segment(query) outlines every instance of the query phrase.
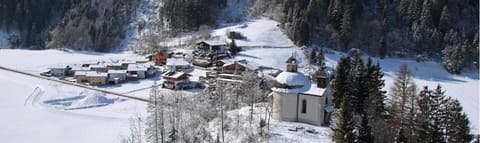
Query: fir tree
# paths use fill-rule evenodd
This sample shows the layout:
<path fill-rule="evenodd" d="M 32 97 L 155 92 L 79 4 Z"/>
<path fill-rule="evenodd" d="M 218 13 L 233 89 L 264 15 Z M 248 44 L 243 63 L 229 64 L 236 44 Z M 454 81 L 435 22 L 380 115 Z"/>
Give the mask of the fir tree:
<path fill-rule="evenodd" d="M 333 94 L 333 105 L 337 108 L 341 107 L 343 100 L 344 96 L 349 96 L 351 93 L 352 86 L 351 85 L 351 61 L 349 57 L 342 57 L 338 63 L 337 67 L 336 68 L 334 77 L 333 86 L 334 93 Z"/>
<path fill-rule="evenodd" d="M 229 46 L 229 50 L 232 55 L 235 55 L 242 50 L 241 47 L 238 47 L 234 39 L 232 39 L 232 41 Z"/>
<path fill-rule="evenodd" d="M 324 64 L 325 60 L 324 50 L 322 47 L 318 53 L 317 60 L 318 58 L 317 62 L 321 65 Z"/>
<path fill-rule="evenodd" d="M 310 64 L 314 65 L 317 64 L 317 57 L 315 56 L 317 56 L 315 48 L 312 48 L 309 58 L 310 58 Z"/>
<path fill-rule="evenodd" d="M 334 135 L 333 137 L 335 142 L 340 143 L 353 143 L 355 138 L 354 131 L 354 125 L 353 118 L 351 110 L 352 110 L 352 105 L 351 105 L 349 96 L 345 96 L 340 100 L 342 100 L 341 104 L 341 108 L 337 116 L 338 116 L 335 126 L 333 130 L 334 131 Z"/>
<path fill-rule="evenodd" d="M 443 56 L 442 58 L 442 62 L 446 70 L 451 73 L 458 74 L 460 73 L 464 65 L 464 55 L 462 51 L 462 47 L 458 45 L 447 45 L 443 51 L 442 52 Z"/>
<path fill-rule="evenodd" d="M 470 133 L 469 121 L 466 115 L 462 110 L 463 110 L 458 100 L 454 99 L 450 99 L 447 106 L 448 110 L 448 118 L 447 118 L 449 122 L 447 127 L 447 131 L 446 133 L 448 138 L 448 142 L 455 143 L 463 143 L 472 141 L 473 137 Z"/>

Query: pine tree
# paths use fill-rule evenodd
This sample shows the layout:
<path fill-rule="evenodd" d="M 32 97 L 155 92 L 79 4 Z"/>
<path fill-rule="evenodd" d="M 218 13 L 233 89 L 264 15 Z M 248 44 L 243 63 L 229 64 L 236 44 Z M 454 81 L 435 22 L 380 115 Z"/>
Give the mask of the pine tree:
<path fill-rule="evenodd" d="M 317 57 L 315 56 L 317 56 L 315 48 L 312 48 L 309 58 L 310 58 L 310 64 L 314 65 L 317 64 Z"/>
<path fill-rule="evenodd" d="M 318 53 L 317 60 L 317 61 L 320 65 L 324 64 L 325 60 L 324 50 L 322 47 Z"/>
<path fill-rule="evenodd" d="M 367 114 L 365 114 L 360 117 L 362 117 L 361 124 L 358 135 L 358 143 L 372 143 L 374 142 L 374 138 L 372 134 L 372 130 L 370 126 L 369 121 Z"/>
<path fill-rule="evenodd" d="M 442 58 L 442 62 L 446 70 L 450 73 L 457 74 L 461 73 L 461 71 L 464 65 L 464 55 L 462 51 L 462 47 L 458 45 L 447 45 L 444 50 L 442 50 L 443 57 Z"/>
<path fill-rule="evenodd" d="M 415 116 L 417 109 L 416 103 L 417 99 L 416 95 L 416 88 L 415 84 L 411 78 L 408 69 L 407 65 L 402 65 L 399 72 L 397 74 L 394 84 L 391 89 L 391 110 L 392 116 L 394 120 L 392 125 L 398 130 L 403 130 L 404 136 L 408 138 L 409 141 L 415 139 L 414 134 L 415 134 L 413 129 L 415 121 Z"/>
<path fill-rule="evenodd" d="M 354 60 L 352 74 L 353 79 L 349 82 L 353 82 L 353 86 L 351 95 L 352 97 L 351 101 L 354 108 L 355 114 L 356 112 L 359 116 L 360 115 L 364 114 L 367 100 L 369 92 L 368 89 L 369 89 L 368 84 L 369 78 L 367 74 L 368 74 L 365 67 L 360 55 L 358 54 L 354 54 Z"/>
<path fill-rule="evenodd" d="M 444 132 L 446 123 L 445 119 L 445 113 L 446 111 L 445 106 L 446 102 L 444 92 L 439 84 L 436 89 L 432 92 L 431 97 L 430 105 L 429 105 L 431 109 L 430 112 L 430 120 L 429 118 L 430 127 L 432 135 L 431 141 L 434 142 L 446 142 L 446 140 Z"/>
<path fill-rule="evenodd" d="M 440 18 L 438 27 L 440 31 L 445 32 L 447 32 L 450 28 L 450 14 L 448 9 L 447 6 L 444 6 L 442 10 Z"/>
<path fill-rule="evenodd" d="M 386 91 L 383 90 L 384 84 L 383 76 L 383 72 L 381 70 L 380 64 L 377 62 L 376 66 L 372 64 L 371 58 L 368 58 L 367 65 L 367 75 L 370 79 L 368 83 L 368 94 L 369 92 L 368 98 L 367 109 L 368 115 L 370 119 L 383 118 L 384 112 L 385 114 L 385 105 L 384 101 L 386 98 L 385 93 L 386 95 Z"/>
<path fill-rule="evenodd" d="M 333 91 L 334 89 L 333 98 L 333 104 L 336 108 L 340 108 L 342 104 L 344 96 L 349 96 L 351 93 L 352 86 L 351 85 L 351 61 L 349 57 L 342 57 L 338 63 L 335 72 L 333 84 Z"/>
<path fill-rule="evenodd" d="M 352 5 L 350 0 L 347 0 L 345 4 L 345 7 L 342 19 L 341 26 L 340 34 L 343 44 L 342 48 L 345 52 L 348 48 L 348 46 L 352 36 L 351 27 L 352 29 Z"/>
<path fill-rule="evenodd" d="M 355 138 L 354 131 L 354 125 L 352 113 L 352 106 L 350 102 L 350 98 L 349 96 L 345 96 L 340 100 L 342 100 L 341 105 L 341 107 L 337 116 L 338 116 L 335 126 L 333 130 L 334 132 L 333 137 L 335 142 L 340 143 L 353 143 Z"/>
<path fill-rule="evenodd" d="M 241 47 L 237 46 L 237 45 L 234 39 L 232 39 L 232 41 L 229 46 L 229 52 L 233 55 L 235 55 L 242 50 Z"/>
<path fill-rule="evenodd" d="M 463 143 L 472 141 L 473 137 L 470 133 L 469 122 L 469 121 L 466 115 L 463 111 L 462 107 L 457 99 L 450 99 L 447 106 L 448 110 L 448 122 L 447 130 L 446 135 L 447 133 L 448 142 L 455 143 Z"/>
<path fill-rule="evenodd" d="M 386 57 L 387 49 L 385 39 L 383 36 L 380 41 L 379 53 L 379 57 L 382 59 L 384 59 Z"/>

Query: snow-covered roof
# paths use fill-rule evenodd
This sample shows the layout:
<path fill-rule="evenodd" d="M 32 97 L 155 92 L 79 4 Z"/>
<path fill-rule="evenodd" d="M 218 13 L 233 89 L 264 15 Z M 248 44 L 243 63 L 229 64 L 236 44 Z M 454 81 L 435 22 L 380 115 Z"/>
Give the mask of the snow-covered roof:
<path fill-rule="evenodd" d="M 88 67 L 93 68 L 106 68 L 106 66 L 104 65 L 91 65 Z"/>
<path fill-rule="evenodd" d="M 276 92 L 287 93 L 298 93 L 311 95 L 322 96 L 326 89 L 322 88 L 318 88 L 316 84 L 311 82 L 305 75 L 299 72 L 282 72 L 275 78 L 278 83 L 288 85 L 286 86 L 295 87 L 295 86 L 298 88 L 286 88 L 274 87 L 273 86 L 272 91 Z"/>
<path fill-rule="evenodd" d="M 67 65 L 53 65 L 48 68 L 50 69 L 66 69 L 67 67 Z"/>
<path fill-rule="evenodd" d="M 197 42 L 197 44 L 200 43 L 204 42 L 205 43 L 211 46 L 223 46 L 228 44 L 222 41 L 214 40 L 204 40 L 206 41 L 201 41 Z"/>
<path fill-rule="evenodd" d="M 256 70 L 260 68 L 261 66 L 260 64 L 253 62 L 245 60 L 240 60 L 236 62 L 239 62 L 237 63 L 247 68 L 252 70 Z"/>
<path fill-rule="evenodd" d="M 289 86 L 293 86 L 308 85 L 311 83 L 309 79 L 302 73 L 298 72 L 282 72 L 276 77 L 276 81 L 279 83 L 288 85 Z"/>
<path fill-rule="evenodd" d="M 167 72 L 161 75 L 164 77 L 175 78 L 175 79 L 178 78 L 183 75 L 187 73 L 181 72 Z"/>
<path fill-rule="evenodd" d="M 180 66 L 189 65 L 189 63 L 183 59 L 181 58 L 168 58 L 166 64 L 168 66 Z"/>
<path fill-rule="evenodd" d="M 71 65 L 71 70 L 74 71 L 89 71 L 90 69 L 90 67 L 83 67 L 79 65 L 73 65 L 72 67 Z"/>
<path fill-rule="evenodd" d="M 108 73 L 111 74 L 120 74 L 125 73 L 126 75 L 126 70 L 108 70 Z"/>
<path fill-rule="evenodd" d="M 106 77 L 109 75 L 107 73 L 99 72 L 86 72 L 86 76 L 89 77 Z"/>
<path fill-rule="evenodd" d="M 148 65 L 146 64 L 129 64 L 127 68 L 127 71 L 147 71 L 148 69 Z"/>

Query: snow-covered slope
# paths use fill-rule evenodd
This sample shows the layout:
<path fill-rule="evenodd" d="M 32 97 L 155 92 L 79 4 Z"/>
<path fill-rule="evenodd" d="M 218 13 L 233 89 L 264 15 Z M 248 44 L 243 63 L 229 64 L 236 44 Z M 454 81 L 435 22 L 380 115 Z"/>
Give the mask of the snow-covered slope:
<path fill-rule="evenodd" d="M 282 33 L 281 29 L 277 26 L 278 22 L 269 19 L 263 18 L 261 19 L 255 20 L 230 26 L 215 30 L 212 32 L 212 36 L 220 36 L 223 40 L 227 40 L 226 36 L 227 31 L 234 31 L 242 33 L 247 39 L 241 40 L 236 40 L 236 44 L 239 46 L 256 47 L 289 47 L 294 46 L 293 42 L 284 34 Z"/>

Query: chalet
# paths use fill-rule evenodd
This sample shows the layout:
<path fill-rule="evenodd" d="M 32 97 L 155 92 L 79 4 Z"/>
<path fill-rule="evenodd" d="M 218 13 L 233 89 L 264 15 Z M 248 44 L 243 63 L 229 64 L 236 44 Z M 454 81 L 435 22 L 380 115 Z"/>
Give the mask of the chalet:
<path fill-rule="evenodd" d="M 187 84 L 190 84 L 189 80 L 189 76 L 192 76 L 188 74 L 183 72 L 174 71 L 170 71 L 163 74 L 162 77 L 165 81 L 163 82 L 162 87 L 172 89 L 183 89 L 189 85 Z"/>
<path fill-rule="evenodd" d="M 69 72 L 70 68 L 71 70 L 70 66 L 66 65 L 57 65 L 49 67 L 50 74 L 53 76 L 60 77 L 66 76 Z"/>
<path fill-rule="evenodd" d="M 221 73 L 232 74 L 241 74 L 244 72 L 248 71 L 252 71 L 252 72 L 256 71 L 262 67 L 258 64 L 253 62 L 248 61 L 244 59 L 245 60 L 241 60 L 235 61 L 233 63 L 222 65 L 224 66 L 220 69 L 216 69 L 219 70 L 220 70 Z"/>
<path fill-rule="evenodd" d="M 127 71 L 125 70 L 108 70 L 108 83 L 111 84 L 116 84 L 121 83 L 126 81 Z"/>
<path fill-rule="evenodd" d="M 148 57 L 151 62 L 152 60 L 155 64 L 156 65 L 165 65 L 167 61 L 167 59 L 169 56 L 170 55 L 166 52 L 162 51 L 160 52 L 156 52 L 158 53 L 153 54 Z"/>
<path fill-rule="evenodd" d="M 227 43 L 221 41 L 208 40 L 204 41 L 201 41 L 196 43 L 196 48 L 194 52 L 193 51 L 194 59 L 204 59 L 209 61 L 208 64 L 215 60 L 224 58 L 229 56 L 227 48 Z M 204 63 L 202 62 L 194 62 L 197 63 Z"/>
<path fill-rule="evenodd" d="M 204 41 L 200 41 L 196 43 L 197 47 L 198 50 L 213 51 L 221 51 L 225 49 L 226 49 L 227 45 L 227 43 L 221 41 L 211 40 L 206 40 Z"/>
<path fill-rule="evenodd" d="M 328 85 L 324 84 L 312 83 L 304 74 L 297 71 L 297 64 L 295 58 L 290 58 L 287 63 L 287 70 L 279 74 L 275 79 L 275 85 L 271 88 L 272 92 L 270 95 L 273 99 L 273 108 L 272 117 L 275 119 L 285 121 L 302 122 L 317 125 L 327 125 L 332 112 L 333 112 L 332 101 L 332 93 Z M 319 79 L 320 82 L 328 79 L 326 79 Z"/>
<path fill-rule="evenodd" d="M 103 65 L 91 65 L 89 66 L 91 71 L 102 72 L 107 72 L 108 70 L 107 66 Z"/>
<path fill-rule="evenodd" d="M 184 59 L 180 58 L 168 58 L 166 64 L 166 69 L 170 71 L 184 71 L 191 68 L 190 64 Z"/>
<path fill-rule="evenodd" d="M 138 63 L 136 64 L 129 64 L 127 68 L 127 77 L 133 79 L 143 79 L 148 77 L 152 77 L 154 76 L 156 72 L 155 68 L 151 65 L 147 63 L 143 64 L 138 64 Z"/>

